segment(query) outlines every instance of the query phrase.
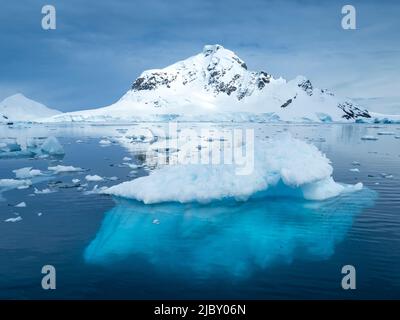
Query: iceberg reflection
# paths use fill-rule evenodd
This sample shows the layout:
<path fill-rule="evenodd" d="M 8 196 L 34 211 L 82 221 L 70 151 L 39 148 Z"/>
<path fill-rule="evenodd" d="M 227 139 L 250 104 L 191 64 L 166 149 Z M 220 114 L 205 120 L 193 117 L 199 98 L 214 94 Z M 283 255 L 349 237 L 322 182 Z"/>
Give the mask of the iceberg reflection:
<path fill-rule="evenodd" d="M 193 203 L 188 204 L 170 203 L 148 205 L 135 201 L 116 199 L 117 205 L 106 213 L 100 230 L 84 252 L 85 262 L 104 265 L 135 263 L 135 257 L 145 258 L 157 271 L 176 273 L 186 272 L 205 277 L 218 273 L 240 277 L 244 277 L 251 274 L 252 270 L 259 268 L 264 269 L 275 264 L 290 263 L 295 259 L 304 259 L 323 260 L 333 255 L 336 245 L 343 240 L 352 224 L 354 217 L 366 207 L 372 205 L 375 193 L 367 188 L 359 192 L 346 194 L 329 200 L 319 202 L 302 200 L 295 198 L 279 198 L 269 197 L 250 200 L 246 202 L 222 201 L 204 205 Z"/>

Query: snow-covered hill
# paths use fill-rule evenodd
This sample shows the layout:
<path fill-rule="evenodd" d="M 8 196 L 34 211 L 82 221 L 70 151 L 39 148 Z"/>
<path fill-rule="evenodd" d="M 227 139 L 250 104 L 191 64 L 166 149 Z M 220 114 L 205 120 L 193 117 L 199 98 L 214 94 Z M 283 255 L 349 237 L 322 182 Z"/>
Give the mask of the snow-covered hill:
<path fill-rule="evenodd" d="M 24 121 L 22 122 L 30 121 L 34 121 L 42 118 L 54 116 L 60 114 L 61 112 L 57 110 L 51 109 L 42 104 L 30 99 L 19 93 L 6 98 L 0 102 L 0 122 L 7 122 Z"/>
<path fill-rule="evenodd" d="M 368 111 L 349 100 L 339 98 L 327 90 L 314 87 L 310 80 L 300 76 L 290 81 L 280 78 L 275 78 L 270 74 L 264 71 L 249 71 L 245 62 L 233 52 L 224 48 L 220 45 L 206 45 L 201 53 L 162 69 L 157 69 L 144 71 L 133 83 L 130 90 L 118 101 L 110 106 L 98 109 L 81 111 L 61 114 L 45 121 L 161 121 L 174 119 L 184 121 L 287 121 L 302 122 L 306 121 L 321 122 L 349 122 L 371 120 L 371 116 Z"/>

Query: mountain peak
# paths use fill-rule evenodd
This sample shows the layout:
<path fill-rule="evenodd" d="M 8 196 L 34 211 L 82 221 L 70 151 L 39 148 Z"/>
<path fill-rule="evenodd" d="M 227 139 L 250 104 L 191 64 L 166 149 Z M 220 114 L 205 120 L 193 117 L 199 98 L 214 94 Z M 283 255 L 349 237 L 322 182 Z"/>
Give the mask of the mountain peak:
<path fill-rule="evenodd" d="M 203 54 L 206 56 L 214 53 L 220 49 L 225 49 L 222 45 L 216 44 L 214 45 L 205 45 L 203 48 Z"/>
<path fill-rule="evenodd" d="M 252 94 L 256 90 L 262 90 L 265 86 L 273 78 L 265 72 L 252 72 L 247 70 L 247 66 L 244 61 L 237 56 L 234 52 L 224 48 L 222 45 L 216 44 L 212 45 L 205 45 L 202 52 L 196 55 L 180 61 L 162 69 L 156 69 L 144 71 L 134 82 L 130 91 L 144 93 L 149 91 L 169 89 L 173 91 L 180 91 L 185 90 L 210 92 L 215 96 L 223 94 L 236 96 L 237 100 L 241 99 Z"/>
<path fill-rule="evenodd" d="M 39 118 L 52 116 L 61 113 L 57 110 L 51 109 L 44 105 L 40 103 L 28 98 L 21 93 L 17 93 L 6 98 L 0 102 L 0 114 L 3 119 L 8 119 L 12 121 L 27 121 L 34 120 Z"/>

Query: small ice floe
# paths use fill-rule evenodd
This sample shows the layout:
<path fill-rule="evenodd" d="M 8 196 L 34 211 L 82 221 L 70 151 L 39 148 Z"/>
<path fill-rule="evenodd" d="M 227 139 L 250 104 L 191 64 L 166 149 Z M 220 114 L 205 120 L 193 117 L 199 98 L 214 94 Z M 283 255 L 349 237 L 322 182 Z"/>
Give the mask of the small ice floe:
<path fill-rule="evenodd" d="M 361 164 L 361 163 L 357 161 L 353 161 L 352 164 L 354 166 L 360 166 Z"/>
<path fill-rule="evenodd" d="M 392 174 L 382 173 L 381 172 L 381 177 L 389 179 L 392 179 L 394 176 Z"/>
<path fill-rule="evenodd" d="M 104 186 L 99 188 L 98 185 L 95 185 L 92 190 L 85 191 L 84 194 L 85 195 L 89 195 L 102 193 L 103 191 L 107 189 L 108 188 Z"/>
<path fill-rule="evenodd" d="M 39 216 L 42 216 L 42 212 L 40 212 L 36 214 Z"/>
<path fill-rule="evenodd" d="M 379 132 L 376 134 L 381 135 L 395 135 L 395 132 L 385 131 L 381 131 L 383 132 Z"/>
<path fill-rule="evenodd" d="M 52 171 L 56 174 L 70 172 L 76 172 L 83 171 L 83 169 L 78 167 L 68 166 L 58 165 L 56 166 L 48 167 L 48 170 Z"/>
<path fill-rule="evenodd" d="M 27 189 L 31 186 L 26 185 L 22 185 L 16 188 L 19 190 Z"/>
<path fill-rule="evenodd" d="M 112 144 L 113 143 L 109 140 L 105 139 L 101 139 L 99 142 L 100 145 L 103 146 L 108 146 Z"/>
<path fill-rule="evenodd" d="M 158 224 L 156 225 L 160 224 L 160 221 L 158 219 L 154 219 L 152 222 L 154 224 Z"/>
<path fill-rule="evenodd" d="M 81 140 L 77 140 L 74 142 L 79 143 L 83 143 L 85 141 Z"/>
<path fill-rule="evenodd" d="M 137 164 L 124 162 L 122 165 L 123 166 L 129 167 L 131 169 L 137 169 L 143 167 L 143 165 L 139 165 Z"/>
<path fill-rule="evenodd" d="M 130 161 L 133 159 L 129 157 L 124 156 L 126 157 L 123 158 L 123 161 Z"/>
<path fill-rule="evenodd" d="M 104 179 L 98 175 L 87 175 L 85 178 L 86 180 L 90 182 L 94 182 L 103 181 Z"/>
<path fill-rule="evenodd" d="M 28 187 L 33 183 L 29 180 L 24 180 L 6 179 L 0 179 L 0 188 L 9 190 L 12 189 L 24 187 Z"/>
<path fill-rule="evenodd" d="M 361 140 L 368 140 L 373 141 L 378 140 L 378 138 L 374 136 L 368 135 L 364 135 L 366 136 L 361 137 Z"/>
<path fill-rule="evenodd" d="M 22 208 L 26 207 L 26 203 L 25 202 L 21 202 L 18 204 L 14 206 L 17 207 Z"/>
<path fill-rule="evenodd" d="M 42 175 L 42 174 L 41 170 L 36 169 L 32 169 L 32 167 L 24 167 L 24 168 L 13 170 L 13 173 L 15 173 L 17 179 L 24 179 L 31 178 L 37 176 Z"/>
<path fill-rule="evenodd" d="M 116 181 L 120 179 L 119 178 L 115 176 L 113 176 L 111 177 L 105 179 L 112 181 Z"/>
<path fill-rule="evenodd" d="M 40 190 L 36 188 L 34 188 L 34 193 L 37 194 L 48 194 L 56 192 L 55 190 L 50 190 L 52 189 L 47 188 Z"/>
<path fill-rule="evenodd" d="M 73 180 L 72 178 L 72 183 L 77 184 L 80 182 L 80 179 L 74 178 Z"/>
<path fill-rule="evenodd" d="M 349 171 L 354 172 L 359 172 L 361 171 L 357 168 L 352 168 L 350 169 L 349 170 Z"/>
<path fill-rule="evenodd" d="M 22 220 L 22 217 L 20 216 L 18 216 L 14 218 L 9 218 L 3 221 L 6 222 L 18 222 Z"/>

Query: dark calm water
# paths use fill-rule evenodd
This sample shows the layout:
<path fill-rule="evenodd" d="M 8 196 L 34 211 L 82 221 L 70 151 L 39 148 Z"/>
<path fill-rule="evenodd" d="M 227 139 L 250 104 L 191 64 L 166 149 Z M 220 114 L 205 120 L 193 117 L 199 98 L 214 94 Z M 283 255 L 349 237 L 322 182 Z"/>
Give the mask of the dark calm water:
<path fill-rule="evenodd" d="M 98 194 L 85 194 L 83 190 L 72 186 L 71 180 L 78 178 L 83 183 L 87 174 L 97 174 L 103 177 L 118 177 L 119 181 L 88 182 L 87 190 L 91 190 L 95 185 L 108 186 L 148 174 L 150 168 L 143 167 L 135 171 L 122 165 L 124 157 L 132 157 L 137 162 L 142 160 L 136 144 L 119 139 L 127 133 L 121 129 L 134 130 L 135 126 L 83 126 L 0 128 L 0 138 L 13 137 L 23 142 L 28 137 L 57 136 L 67 154 L 61 159 L 0 159 L 0 179 L 15 177 L 12 170 L 28 166 L 46 171 L 47 167 L 59 164 L 80 167 L 91 171 L 53 175 L 27 189 L 4 191 L 0 203 L 0 299 L 81 299 L 116 298 L 131 299 L 250 298 L 254 299 L 389 298 L 400 298 L 400 140 L 393 135 L 378 135 L 379 132 L 391 131 L 400 136 L 400 126 L 340 125 L 279 125 L 255 124 L 245 126 L 254 128 L 259 137 L 272 136 L 282 131 L 289 131 L 293 136 L 310 141 L 328 155 L 332 162 L 335 180 L 346 183 L 363 182 L 366 188 L 362 191 L 319 202 L 287 198 L 258 199 L 245 202 L 221 201 L 206 205 L 173 203 L 149 205 Z M 341 287 L 341 267 L 349 264 L 355 266 L 357 274 L 357 289 L 344 291 Z M 54 265 L 57 272 L 57 289 L 45 291 L 41 288 L 42 265 Z M 41 190 L 49 186 L 57 192 L 34 195 L 33 186 Z M 16 211 L 24 220 L 12 223 L 3 220 L 15 216 Z M 377 136 L 378 141 L 364 141 L 360 138 L 366 134 Z M 100 146 L 99 141 L 106 138 L 115 142 L 108 146 Z M 14 206 L 22 201 L 26 203 L 25 209 Z M 351 172 L 350 168 L 358 168 L 360 172 Z M 353 166 L 352 161 L 360 162 L 360 166 Z"/>

